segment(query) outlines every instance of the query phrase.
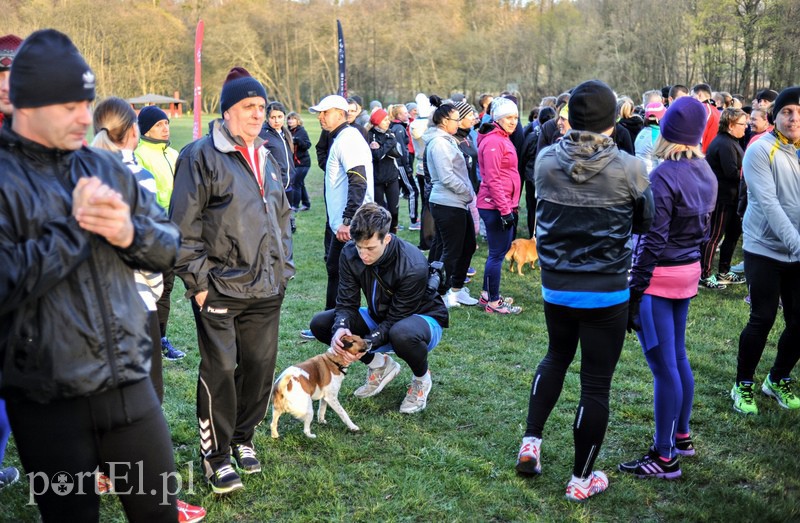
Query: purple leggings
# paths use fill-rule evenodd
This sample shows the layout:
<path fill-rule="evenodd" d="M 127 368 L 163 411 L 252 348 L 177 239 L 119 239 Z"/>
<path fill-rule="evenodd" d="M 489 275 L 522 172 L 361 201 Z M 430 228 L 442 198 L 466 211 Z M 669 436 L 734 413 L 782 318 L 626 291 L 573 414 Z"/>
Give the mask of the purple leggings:
<path fill-rule="evenodd" d="M 690 299 L 669 299 L 645 294 L 642 299 L 640 310 L 641 330 L 637 334 L 642 345 L 645 357 L 654 377 L 655 447 L 662 457 L 673 458 L 676 433 L 688 433 L 694 393 L 694 378 L 686 352 L 685 341 L 685 333 Z"/>

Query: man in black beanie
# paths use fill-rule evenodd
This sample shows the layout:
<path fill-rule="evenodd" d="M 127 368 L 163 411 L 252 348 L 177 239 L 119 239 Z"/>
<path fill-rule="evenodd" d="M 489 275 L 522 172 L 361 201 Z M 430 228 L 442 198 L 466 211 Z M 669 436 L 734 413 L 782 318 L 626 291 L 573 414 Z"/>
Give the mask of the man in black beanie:
<path fill-rule="evenodd" d="M 108 153 L 82 146 L 92 119 L 90 103 L 95 97 L 95 75 L 68 37 L 54 30 L 36 31 L 23 42 L 12 64 L 9 99 L 14 106 L 12 124 L 0 129 L 0 261 L 4 276 L 0 285 L 0 322 L 5 326 L 0 343 L 0 394 L 5 398 L 19 457 L 30 479 L 31 502 L 37 502 L 43 521 L 98 521 L 100 508 L 95 476 L 102 472 L 110 478 L 130 521 L 177 521 L 175 468 L 170 435 L 149 375 L 153 347 L 146 326 L 146 311 L 139 301 L 131 269 L 161 272 L 172 267 L 179 243 L 179 232 L 147 192 L 141 189 L 124 165 Z"/>
<path fill-rule="evenodd" d="M 291 210 L 282 185 L 279 165 L 264 146 L 259 134 L 265 119 L 266 95 L 265 88 L 242 67 L 230 70 L 222 89 L 220 100 L 222 118 L 213 122 L 210 134 L 184 147 L 178 158 L 170 214 L 183 236 L 175 272 L 183 281 L 193 305 L 201 358 L 198 381 L 197 406 L 203 467 L 214 494 L 226 494 L 244 487 L 241 478 L 231 462 L 231 454 L 239 471 L 245 474 L 259 473 L 262 469 L 253 445 L 255 427 L 263 420 L 269 401 L 277 355 L 280 310 L 288 281 L 294 274 L 290 225 Z"/>
<path fill-rule="evenodd" d="M 655 211 L 644 162 L 620 150 L 611 137 L 616 121 L 616 96 L 604 82 L 592 80 L 578 85 L 572 92 L 568 105 L 568 120 L 571 127 L 562 140 L 544 149 L 536 160 L 534 178 L 538 204 L 536 208 L 536 238 L 541 270 L 542 292 L 549 339 L 548 351 L 533 377 L 526 428 L 517 460 L 517 472 L 531 476 L 541 473 L 541 446 L 545 424 L 561 393 L 566 373 L 580 343 L 582 356 L 580 370 L 581 394 L 574 426 L 575 459 L 565 495 L 569 501 L 582 501 L 608 488 L 608 479 L 603 472 L 592 470 L 605 435 L 609 414 L 609 394 L 613 374 L 622 349 L 629 312 L 629 299 L 635 305 L 628 288 L 628 272 L 631 266 L 631 233 L 644 233 L 649 229 Z"/>

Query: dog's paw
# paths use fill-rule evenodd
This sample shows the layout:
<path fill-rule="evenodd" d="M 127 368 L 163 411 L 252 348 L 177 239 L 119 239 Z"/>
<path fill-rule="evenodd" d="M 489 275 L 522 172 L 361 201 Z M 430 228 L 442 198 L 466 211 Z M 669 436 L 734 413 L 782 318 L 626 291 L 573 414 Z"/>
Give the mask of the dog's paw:
<path fill-rule="evenodd" d="M 308 438 L 315 439 L 317 436 L 315 434 L 308 432 L 305 433 Z"/>
<path fill-rule="evenodd" d="M 350 426 L 352 427 L 348 427 L 349 430 L 353 432 L 360 432 L 360 428 L 358 426 L 354 425 Z"/>
<path fill-rule="evenodd" d="M 277 439 L 279 438 L 279 434 L 277 432 L 273 432 L 272 431 L 271 436 L 273 439 Z"/>
<path fill-rule="evenodd" d="M 327 422 L 323 417 L 322 419 L 318 419 L 318 423 L 321 424 L 327 424 Z"/>

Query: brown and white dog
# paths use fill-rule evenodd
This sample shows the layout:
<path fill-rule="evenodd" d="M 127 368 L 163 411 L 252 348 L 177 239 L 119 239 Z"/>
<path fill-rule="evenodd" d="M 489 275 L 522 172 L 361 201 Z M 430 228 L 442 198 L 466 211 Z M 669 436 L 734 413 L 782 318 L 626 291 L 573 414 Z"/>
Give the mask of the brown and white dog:
<path fill-rule="evenodd" d="M 509 271 L 513 271 L 513 264 L 517 263 L 517 273 L 522 276 L 522 266 L 530 262 L 531 267 L 535 270 L 535 262 L 538 258 L 535 238 L 530 239 L 517 239 L 513 241 L 510 248 L 505 256 L 505 260 L 509 261 Z"/>
<path fill-rule="evenodd" d="M 273 407 L 273 415 L 271 423 L 271 436 L 278 439 L 278 420 L 283 413 L 289 413 L 297 419 L 304 421 L 304 432 L 310 439 L 317 436 L 310 431 L 310 426 L 313 416 L 313 400 L 319 400 L 317 422 L 324 424 L 327 404 L 331 407 L 351 431 L 358 431 L 359 427 L 354 424 L 339 402 L 338 394 L 347 369 L 346 364 L 343 359 L 330 349 L 303 362 L 285 369 L 277 379 L 272 389 Z M 341 338 L 345 350 L 354 355 L 365 353 L 368 349 L 367 343 L 358 336 L 345 335 Z"/>

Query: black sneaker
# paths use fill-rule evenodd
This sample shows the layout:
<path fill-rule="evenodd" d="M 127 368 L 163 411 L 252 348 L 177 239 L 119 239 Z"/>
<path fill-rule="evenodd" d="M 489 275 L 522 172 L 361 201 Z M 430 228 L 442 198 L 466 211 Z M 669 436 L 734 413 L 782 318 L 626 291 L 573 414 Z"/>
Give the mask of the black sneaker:
<path fill-rule="evenodd" d="M 695 456 L 695 449 L 692 440 L 691 435 L 684 438 L 676 438 L 675 446 L 676 453 L 683 456 Z"/>
<path fill-rule="evenodd" d="M 221 467 L 213 472 L 213 474 L 208 479 L 214 493 L 219 495 L 231 493 L 236 490 L 244 488 L 243 484 L 240 477 L 230 464 Z"/>
<path fill-rule="evenodd" d="M 20 475 L 18 469 L 11 467 L 0 469 L 0 490 L 18 481 Z"/>
<path fill-rule="evenodd" d="M 618 465 L 618 471 L 633 474 L 638 478 L 649 478 L 676 479 L 681 476 L 681 471 L 679 461 L 677 456 L 667 462 L 663 461 L 655 450 L 651 448 L 646 455 L 639 459 L 624 463 Z"/>
<path fill-rule="evenodd" d="M 261 472 L 261 462 L 257 459 L 255 451 L 251 446 L 240 444 L 232 446 L 232 452 L 238 468 L 246 474 L 252 474 Z"/>

